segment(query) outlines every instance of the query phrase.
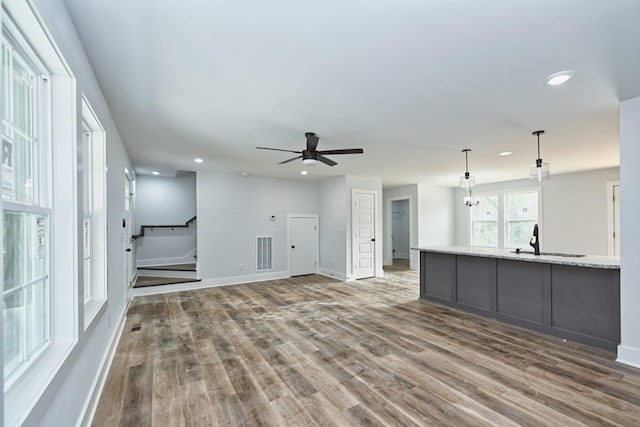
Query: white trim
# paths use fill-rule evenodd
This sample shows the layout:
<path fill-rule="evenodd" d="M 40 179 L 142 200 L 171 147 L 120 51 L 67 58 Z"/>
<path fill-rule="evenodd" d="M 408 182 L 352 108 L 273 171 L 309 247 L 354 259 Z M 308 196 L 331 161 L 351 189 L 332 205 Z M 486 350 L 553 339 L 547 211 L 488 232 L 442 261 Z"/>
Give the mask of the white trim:
<path fill-rule="evenodd" d="M 620 344 L 617 349 L 617 355 L 616 362 L 622 363 L 628 365 L 638 368 L 640 368 L 640 348 L 636 348 Z"/>
<path fill-rule="evenodd" d="M 120 319 L 119 324 L 112 336 L 109 346 L 101 362 L 91 387 L 92 392 L 88 395 L 82 409 L 76 427 L 92 425 L 93 420 L 107 377 L 115 355 L 116 350 L 126 323 L 126 311 L 124 311 Z"/>
<path fill-rule="evenodd" d="M 609 181 L 606 183 L 607 189 L 606 198 L 607 214 L 607 256 L 620 256 L 620 254 L 615 254 L 615 241 L 613 237 L 614 229 L 615 229 L 614 222 L 615 215 L 614 208 L 615 204 L 613 200 L 614 194 L 614 186 L 620 186 L 620 181 Z"/>
<path fill-rule="evenodd" d="M 154 270 L 152 269 L 138 268 L 136 276 L 141 276 L 164 277 L 175 278 L 196 279 L 196 271 L 165 270 Z M 135 285 L 135 278 L 134 283 Z"/>
<path fill-rule="evenodd" d="M 323 268 L 319 268 L 318 274 L 335 279 L 343 281 L 347 281 L 347 275 L 344 273 L 338 272 L 331 270 Z"/>
<path fill-rule="evenodd" d="M 291 218 L 310 218 L 315 219 L 315 226 L 316 230 L 315 236 L 317 245 L 316 246 L 315 262 L 316 268 L 316 275 L 320 269 L 320 262 L 319 257 L 320 251 L 319 222 L 319 214 L 295 214 L 287 213 L 287 238 L 286 242 L 287 260 L 287 269 L 289 273 L 289 277 L 291 277 Z"/>
<path fill-rule="evenodd" d="M 132 292 L 133 297 L 149 295 L 156 295 L 175 292 L 185 291 L 225 286 L 268 281 L 290 278 L 289 271 L 281 271 L 279 272 L 261 273 L 242 276 L 237 276 L 214 279 L 208 279 L 198 282 L 191 282 L 176 284 L 157 286 L 152 286 L 140 288 L 134 288 Z"/>

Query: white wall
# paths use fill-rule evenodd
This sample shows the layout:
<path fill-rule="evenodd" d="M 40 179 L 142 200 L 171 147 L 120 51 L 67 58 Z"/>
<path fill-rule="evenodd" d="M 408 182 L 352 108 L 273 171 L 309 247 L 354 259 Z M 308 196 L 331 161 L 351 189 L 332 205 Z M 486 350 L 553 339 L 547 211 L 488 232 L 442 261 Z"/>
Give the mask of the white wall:
<path fill-rule="evenodd" d="M 640 367 L 640 299 L 640 289 L 638 285 L 640 274 L 640 245 L 640 223 L 637 218 L 640 210 L 640 181 L 638 177 L 638 166 L 640 159 L 640 96 L 620 103 L 620 152 L 621 164 L 620 168 L 621 182 L 621 328 L 621 343 L 618 348 L 618 361 Z"/>
<path fill-rule="evenodd" d="M 608 255 L 607 214 L 607 182 L 619 180 L 619 168 L 609 168 L 605 169 L 568 174 L 552 175 L 551 180 L 542 183 L 542 214 L 540 226 L 540 235 L 541 249 L 545 251 L 575 253 L 594 255 Z M 457 245 L 469 245 L 469 208 L 462 203 L 463 194 L 461 190 L 456 190 Z M 489 192 L 501 192 L 525 188 L 537 187 L 534 182 L 527 179 L 482 185 L 477 185 L 474 189 L 474 195 Z"/>
<path fill-rule="evenodd" d="M 347 198 L 346 203 L 347 209 L 346 246 L 347 278 L 351 279 L 353 274 L 352 255 L 353 250 L 352 245 L 353 242 L 351 225 L 352 189 L 371 190 L 376 191 L 375 222 L 375 235 L 376 239 L 375 246 L 375 256 L 376 276 L 381 277 L 384 275 L 383 268 L 383 234 L 382 225 L 383 221 L 382 206 L 382 181 L 378 178 L 374 178 L 351 176 L 346 176 L 346 192 Z"/>
<path fill-rule="evenodd" d="M 392 202 L 392 254 L 394 258 L 398 258 L 409 259 L 410 249 L 410 226 L 409 222 L 410 217 L 409 200 L 405 199 L 406 200 L 396 200 Z"/>
<path fill-rule="evenodd" d="M 347 279 L 347 222 L 350 212 L 344 202 L 347 198 L 346 176 L 342 176 L 323 181 L 320 185 L 320 273 L 343 280 Z"/>
<path fill-rule="evenodd" d="M 418 187 L 418 242 L 419 246 L 433 246 L 452 245 L 455 240 L 455 214 L 454 199 L 455 189 L 435 186 L 427 183 L 420 183 Z"/>
<path fill-rule="evenodd" d="M 81 311 L 78 326 L 78 340 L 24 422 L 25 426 L 49 425 L 72 426 L 81 422 L 88 408 L 95 403 L 98 396 L 93 394 L 95 387 L 104 371 L 107 355 L 116 339 L 125 313 L 126 301 L 123 230 L 121 221 L 124 216 L 124 169 L 133 170 L 109 110 L 71 21 L 61 0 L 32 0 L 77 79 L 77 125 L 81 124 L 81 94 L 85 94 L 106 131 L 107 141 L 107 218 L 108 232 L 107 236 L 108 276 L 107 292 L 108 302 L 104 309 L 100 311 L 88 329 L 84 331 Z M 72 300 L 69 306 L 57 308 L 79 311 Z"/>
<path fill-rule="evenodd" d="M 197 233 L 198 273 L 204 284 L 219 284 L 234 283 L 288 276 L 287 213 L 306 214 L 320 214 L 320 184 L 316 182 L 267 178 L 252 176 L 244 177 L 239 174 L 232 174 L 200 172 L 197 175 L 197 215 L 199 220 Z M 274 235 L 273 246 L 273 270 L 269 273 L 256 273 L 256 235 Z M 270 215 L 276 215 L 276 221 L 270 221 Z"/>
<path fill-rule="evenodd" d="M 196 215 L 196 175 L 192 171 L 175 177 L 146 176 L 140 175 L 136 178 L 135 211 L 135 225 L 134 234 L 139 234 L 141 225 L 181 225 Z M 145 230 L 145 236 L 136 240 L 136 258 L 138 266 L 186 263 L 194 262 L 196 249 L 196 233 L 197 223 L 190 223 L 189 228 L 177 228 L 173 229 L 161 228 Z"/>

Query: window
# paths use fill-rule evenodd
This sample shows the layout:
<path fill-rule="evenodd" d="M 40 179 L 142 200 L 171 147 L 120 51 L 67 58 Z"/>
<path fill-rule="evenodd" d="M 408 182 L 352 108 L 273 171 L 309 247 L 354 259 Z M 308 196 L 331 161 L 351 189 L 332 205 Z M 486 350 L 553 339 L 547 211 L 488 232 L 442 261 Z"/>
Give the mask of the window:
<path fill-rule="evenodd" d="M 500 192 L 478 195 L 479 205 L 472 207 L 470 214 L 470 241 L 472 246 L 508 248 L 528 248 L 534 225 L 539 222 L 540 190 L 536 188 L 507 192 Z"/>
<path fill-rule="evenodd" d="M 505 194 L 505 232 L 506 240 L 505 247 L 509 248 L 528 247 L 534 225 L 538 222 L 538 190 L 518 192 Z"/>
<path fill-rule="evenodd" d="M 42 69 L 29 62 L 26 55 L 8 37 L 3 35 L 2 42 L 2 84 L 5 95 L 2 122 L 2 150 L 3 247 L 4 251 L 3 280 L 4 370 L 5 379 L 9 377 L 32 358 L 50 339 L 49 312 L 50 308 L 49 251 L 49 222 L 51 210 L 46 189 L 42 182 L 47 170 L 45 159 L 48 118 L 45 113 L 48 100 L 48 76 L 41 73 Z"/>
<path fill-rule="evenodd" d="M 86 329 L 106 299 L 106 190 L 105 186 L 106 154 L 105 132 L 86 98 L 82 99 L 82 127 L 81 142 L 79 146 L 81 162 L 81 222 L 82 248 L 81 253 L 82 261 L 82 284 L 85 308 L 84 325 Z"/>
<path fill-rule="evenodd" d="M 81 188 L 77 180 L 76 124 L 77 109 L 74 77 L 29 0 L 2 0 L 2 100 L 1 135 L 2 152 L 0 209 L 2 213 L 2 243 L 3 333 L 5 425 L 21 425 L 66 360 L 78 338 L 79 265 L 78 258 L 80 196 Z"/>
<path fill-rule="evenodd" d="M 472 207 L 471 218 L 472 241 L 474 246 L 498 247 L 499 240 L 498 225 L 498 198 L 496 195 L 478 196 L 479 205 Z"/>

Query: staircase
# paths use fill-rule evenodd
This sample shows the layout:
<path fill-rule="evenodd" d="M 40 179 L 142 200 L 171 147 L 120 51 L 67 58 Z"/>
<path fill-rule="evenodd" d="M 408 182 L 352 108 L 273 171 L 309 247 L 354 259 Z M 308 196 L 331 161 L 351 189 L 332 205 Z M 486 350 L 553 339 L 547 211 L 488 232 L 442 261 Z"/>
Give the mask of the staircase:
<path fill-rule="evenodd" d="M 163 265 L 139 267 L 137 270 L 137 277 L 134 288 L 182 283 L 200 281 L 196 275 L 196 263 L 183 264 Z"/>

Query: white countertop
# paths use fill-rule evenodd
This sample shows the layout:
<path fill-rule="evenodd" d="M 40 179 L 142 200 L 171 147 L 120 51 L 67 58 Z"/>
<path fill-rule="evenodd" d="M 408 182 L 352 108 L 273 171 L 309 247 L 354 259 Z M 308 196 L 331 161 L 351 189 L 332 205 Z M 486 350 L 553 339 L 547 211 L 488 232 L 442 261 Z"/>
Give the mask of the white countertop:
<path fill-rule="evenodd" d="M 453 254 L 496 258 L 514 260 L 555 264 L 585 267 L 611 269 L 620 269 L 620 257 L 588 255 L 581 257 L 568 257 L 553 255 L 541 255 L 537 256 L 532 254 L 522 253 L 518 254 L 512 253 L 513 249 L 504 249 L 477 247 L 451 246 L 416 247 L 411 249 L 421 251 Z M 525 251 L 531 248 L 526 248 Z"/>

